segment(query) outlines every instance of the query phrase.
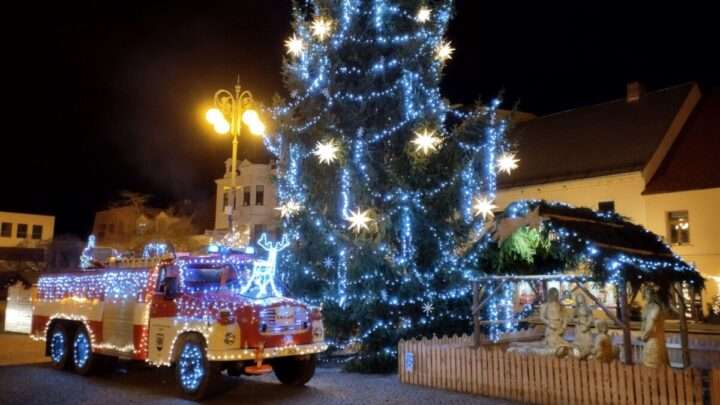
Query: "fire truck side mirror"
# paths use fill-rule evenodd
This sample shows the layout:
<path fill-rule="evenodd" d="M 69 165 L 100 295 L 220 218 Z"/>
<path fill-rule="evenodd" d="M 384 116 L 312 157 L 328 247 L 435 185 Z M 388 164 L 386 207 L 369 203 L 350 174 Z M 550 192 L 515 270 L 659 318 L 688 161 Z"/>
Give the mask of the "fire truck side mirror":
<path fill-rule="evenodd" d="M 177 295 L 178 285 L 178 279 L 175 277 L 166 277 L 163 282 L 164 286 L 164 297 L 166 300 L 170 300 L 174 299 Z"/>

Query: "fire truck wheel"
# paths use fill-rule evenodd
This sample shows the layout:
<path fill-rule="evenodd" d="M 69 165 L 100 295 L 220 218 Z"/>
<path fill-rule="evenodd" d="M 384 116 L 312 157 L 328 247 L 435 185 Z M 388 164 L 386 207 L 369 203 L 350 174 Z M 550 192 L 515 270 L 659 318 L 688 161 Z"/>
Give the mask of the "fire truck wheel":
<path fill-rule="evenodd" d="M 68 330 L 65 324 L 61 322 L 57 322 L 52 328 L 48 337 L 49 341 L 49 352 L 53 368 L 58 369 L 67 369 L 70 365 L 70 359 L 72 355 L 71 335 Z"/>
<path fill-rule="evenodd" d="M 74 370 L 81 375 L 87 375 L 92 373 L 98 360 L 98 356 L 92 352 L 92 342 L 88 332 L 84 326 L 79 326 L 76 331 L 73 341 L 72 357 Z"/>
<path fill-rule="evenodd" d="M 283 357 L 275 359 L 272 364 L 275 375 L 282 383 L 287 385 L 302 386 L 306 384 L 314 375 L 316 364 L 316 359 L 315 355 L 306 355 L 308 356 L 287 357 Z"/>
<path fill-rule="evenodd" d="M 179 347 L 176 365 L 176 373 L 179 386 L 184 396 L 194 400 L 200 400 L 215 391 L 221 377 L 218 365 L 208 360 L 206 354 L 206 345 L 204 339 L 198 335 L 194 334 L 190 334 L 183 337 L 179 343 Z"/>

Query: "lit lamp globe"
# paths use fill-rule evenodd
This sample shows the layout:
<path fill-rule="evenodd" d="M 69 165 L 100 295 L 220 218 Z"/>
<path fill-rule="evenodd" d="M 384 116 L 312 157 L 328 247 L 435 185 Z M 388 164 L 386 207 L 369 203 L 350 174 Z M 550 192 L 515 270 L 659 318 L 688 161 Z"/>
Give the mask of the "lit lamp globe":
<path fill-rule="evenodd" d="M 215 108 L 212 108 L 207 111 L 205 116 L 208 122 L 212 124 L 216 124 L 217 122 L 224 121 L 224 117 L 222 113 L 219 109 Z"/>
<path fill-rule="evenodd" d="M 223 135 L 228 133 L 230 129 L 230 124 L 224 119 L 223 119 L 216 121 L 214 124 L 214 128 L 217 133 Z"/>
<path fill-rule="evenodd" d="M 256 135 L 263 135 L 266 129 L 264 124 L 260 120 L 258 115 L 256 111 L 251 109 L 248 109 L 243 113 L 242 118 L 243 122 L 249 127 L 251 132 Z"/>

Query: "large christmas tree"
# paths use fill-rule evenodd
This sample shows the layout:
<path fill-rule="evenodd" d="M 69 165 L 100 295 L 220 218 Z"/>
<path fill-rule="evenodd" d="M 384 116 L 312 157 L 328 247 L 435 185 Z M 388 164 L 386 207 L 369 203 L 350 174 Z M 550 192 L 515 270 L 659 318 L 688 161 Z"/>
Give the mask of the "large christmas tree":
<path fill-rule="evenodd" d="M 458 333 L 470 330 L 470 289 L 471 265 L 484 224 L 492 215 L 498 169 L 510 170 L 516 162 L 504 139 L 506 122 L 496 118 L 497 99 L 464 112 L 451 107 L 438 91 L 443 68 L 454 52 L 444 35 L 453 10 L 452 1 L 385 0 L 311 0 L 294 4 L 293 35 L 286 42 L 288 54 L 284 68 L 285 84 L 291 97 L 273 110 L 279 133 L 268 141 L 268 146 L 280 159 L 278 189 L 285 231 L 295 243 L 281 256 L 282 281 L 290 293 L 324 306 L 327 335 L 339 345 L 354 341 L 361 343 L 361 351 L 352 364 L 358 369 L 381 371 L 395 367 L 397 339 L 435 333 Z"/>

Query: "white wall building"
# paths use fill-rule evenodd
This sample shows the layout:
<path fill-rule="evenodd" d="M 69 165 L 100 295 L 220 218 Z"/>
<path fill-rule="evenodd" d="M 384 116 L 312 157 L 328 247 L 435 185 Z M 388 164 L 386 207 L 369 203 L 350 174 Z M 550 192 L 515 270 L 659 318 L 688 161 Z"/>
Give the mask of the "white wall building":
<path fill-rule="evenodd" d="M 703 94 L 694 82 L 648 93 L 636 84 L 629 84 L 627 98 L 548 115 L 518 124 L 511 135 L 518 145 L 520 167 L 509 176 L 500 175 L 496 204 L 501 211 L 511 202 L 523 199 L 539 199 L 564 202 L 597 210 L 615 211 L 661 236 L 675 252 L 694 265 L 707 280 L 704 296 L 705 304 L 720 291 L 720 174 L 717 168 L 720 151 L 720 93 Z"/>
<path fill-rule="evenodd" d="M 237 163 L 236 191 L 234 217 L 239 230 L 247 237 L 248 242 L 256 239 L 264 232 L 274 232 L 279 225 L 280 221 L 279 211 L 275 209 L 277 205 L 276 189 L 273 178 L 276 174 L 276 167 L 274 162 L 266 164 L 258 163 L 253 163 L 247 160 L 242 160 Z M 223 177 L 216 180 L 215 231 L 223 232 L 228 230 L 228 217 L 225 211 L 225 207 L 229 206 L 231 198 L 231 159 L 227 159 L 225 163 L 225 172 Z"/>
<path fill-rule="evenodd" d="M 53 239 L 54 232 L 55 216 L 0 211 L 0 247 L 15 247 L 21 245 L 29 247 L 35 247 L 40 241 L 48 241 Z"/>

